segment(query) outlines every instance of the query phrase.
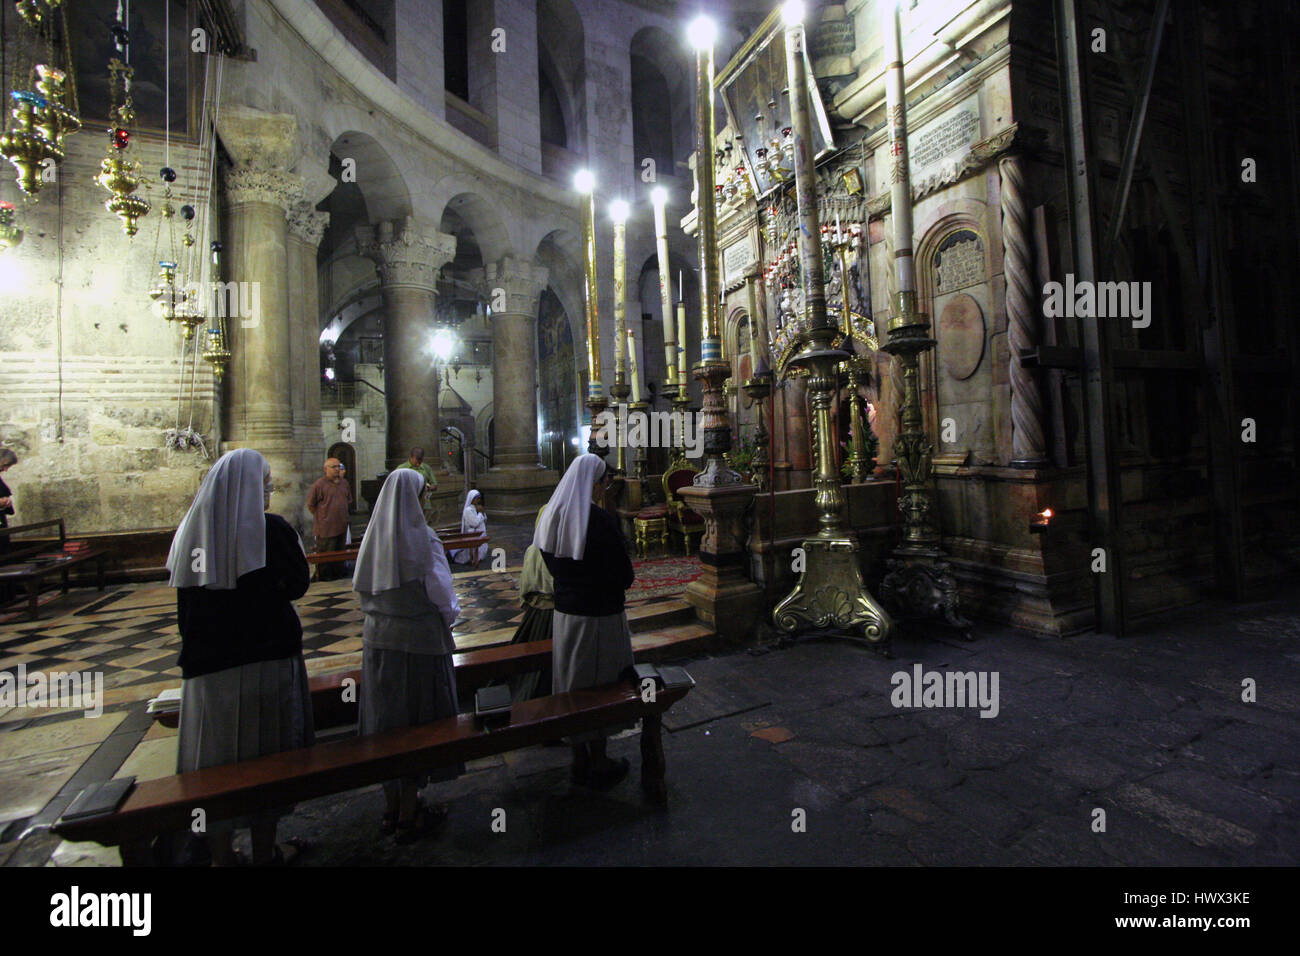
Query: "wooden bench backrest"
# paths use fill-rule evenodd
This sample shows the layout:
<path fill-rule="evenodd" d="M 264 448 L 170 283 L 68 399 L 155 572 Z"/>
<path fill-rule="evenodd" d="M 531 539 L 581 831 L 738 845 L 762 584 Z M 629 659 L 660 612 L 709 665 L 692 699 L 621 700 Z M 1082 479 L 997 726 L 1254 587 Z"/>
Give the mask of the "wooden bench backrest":
<path fill-rule="evenodd" d="M 30 543 L 20 539 L 16 541 L 12 538 L 13 534 L 49 527 L 58 526 L 58 543 L 55 549 L 61 551 L 66 540 L 65 526 L 62 518 L 22 525 L 0 528 L 0 536 L 9 537 L 11 549 L 0 556 L 0 563 L 16 563 L 28 556 L 50 551 L 55 542 L 47 540 L 41 540 Z"/>
<path fill-rule="evenodd" d="M 542 669 L 550 663 L 552 645 L 549 640 L 524 644 L 499 646 L 455 653 L 453 657 L 459 702 L 463 708 L 471 705 L 473 692 L 492 682 Z M 360 669 L 327 672 L 310 678 L 309 684 L 316 729 L 322 729 L 344 726 L 358 721 L 358 702 L 362 673 Z M 353 681 L 352 687 L 357 689 L 352 701 L 345 701 L 343 693 L 346 679 Z"/>
<path fill-rule="evenodd" d="M 661 713 L 686 694 L 688 688 L 661 689 L 652 703 L 644 702 L 636 685 L 627 682 L 516 703 L 508 722 L 483 730 L 471 714 L 379 734 L 358 737 L 139 783 L 114 815 L 57 824 L 53 831 L 69 841 L 93 841 L 110 846 L 190 827 L 193 809 L 202 807 L 210 821 L 263 811 L 448 765 L 505 752 L 601 726 L 629 721 L 650 714 Z"/>

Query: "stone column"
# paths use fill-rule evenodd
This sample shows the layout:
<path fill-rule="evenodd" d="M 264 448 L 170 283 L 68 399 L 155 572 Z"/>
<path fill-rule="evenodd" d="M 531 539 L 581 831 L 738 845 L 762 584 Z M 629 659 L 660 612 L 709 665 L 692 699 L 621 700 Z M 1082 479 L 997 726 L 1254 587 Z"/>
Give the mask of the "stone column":
<path fill-rule="evenodd" d="M 384 385 L 387 420 L 385 471 L 406 462 L 412 447 L 425 448 L 425 460 L 439 476 L 440 497 L 446 496 L 446 468 L 439 453 L 438 375 L 430 342 L 434 331 L 436 284 L 440 268 L 454 258 L 455 237 L 417 223 L 412 217 L 358 229 L 356 235 L 359 253 L 376 261 L 384 303 L 383 333 Z"/>
<path fill-rule="evenodd" d="M 998 160 L 1001 179 L 1001 203 L 1011 392 L 1012 444 L 1012 466 L 1023 468 L 1038 468 L 1047 463 L 1044 429 L 1044 401 L 1035 370 L 1024 367 L 1020 351 L 1039 345 L 1038 298 L 1033 279 L 1032 227 L 1023 164 L 1020 155 L 1012 154 Z"/>
<path fill-rule="evenodd" d="M 493 354 L 493 404 L 495 443 L 493 466 L 477 480 L 491 514 L 518 517 L 532 515 L 545 503 L 558 480 L 554 472 L 541 466 L 538 456 L 536 324 L 539 299 L 548 282 L 548 270 L 530 263 L 508 257 L 487 266 L 479 279 L 485 297 L 492 308 Z"/>
<path fill-rule="evenodd" d="M 217 131 L 234 164 L 224 175 L 225 216 L 223 261 L 228 334 L 232 356 L 227 375 L 227 399 L 225 409 L 225 450 L 246 446 L 264 454 L 271 466 L 275 486 L 271 509 L 303 531 L 306 478 L 302 471 L 302 450 L 294 429 L 291 365 L 291 329 L 287 211 L 302 197 L 303 180 L 290 172 L 301 150 L 296 117 L 237 106 L 223 112 Z"/>
<path fill-rule="evenodd" d="M 308 199 L 292 206 L 288 213 L 291 320 L 291 389 L 293 401 L 295 438 L 302 446 L 304 472 L 309 475 L 321 466 L 328 447 L 335 439 L 335 434 L 324 435 L 322 429 L 319 348 L 320 324 L 317 273 L 317 250 L 329 221 L 329 214 L 316 211 Z"/>

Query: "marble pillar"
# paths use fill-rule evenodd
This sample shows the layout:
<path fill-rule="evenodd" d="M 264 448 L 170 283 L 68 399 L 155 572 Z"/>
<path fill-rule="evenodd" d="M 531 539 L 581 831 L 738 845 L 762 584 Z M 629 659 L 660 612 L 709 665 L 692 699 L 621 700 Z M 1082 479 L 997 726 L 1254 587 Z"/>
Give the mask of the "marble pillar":
<path fill-rule="evenodd" d="M 1001 177 L 1001 203 L 1011 391 L 1011 406 L 1013 454 L 1012 467 L 1039 468 L 1047 464 L 1044 401 L 1037 370 L 1025 367 L 1021 352 L 1039 345 L 1038 292 L 1034 279 L 1033 260 L 1033 235 L 1023 163 L 1018 153 L 1001 157 L 998 164 Z"/>
<path fill-rule="evenodd" d="M 296 117 L 288 114 L 274 114 L 236 105 L 222 112 L 217 131 L 234 164 L 223 175 L 224 220 L 222 269 L 226 292 L 219 295 L 227 310 L 227 330 L 232 356 L 226 378 L 223 451 L 245 446 L 261 452 L 270 464 L 274 483 L 271 511 L 282 515 L 301 532 L 308 531 L 304 506 L 306 491 L 314 477 L 303 473 L 301 444 L 295 432 L 291 359 L 292 321 L 289 295 L 290 267 L 287 212 L 303 195 L 303 179 L 290 172 L 301 151 Z"/>
<path fill-rule="evenodd" d="M 409 218 L 382 222 L 373 227 L 360 227 L 356 234 L 359 253 L 374 260 L 380 279 L 384 305 L 383 328 L 384 385 L 387 422 L 385 471 L 405 463 L 413 446 L 425 449 L 425 460 L 439 477 L 439 498 L 456 496 L 455 489 L 448 491 L 447 468 L 439 452 L 440 427 L 438 405 L 439 380 L 431 345 L 435 324 L 436 285 L 440 268 L 455 257 L 455 237 Z"/>
<path fill-rule="evenodd" d="M 546 502 L 558 479 L 556 473 L 541 466 L 538 455 L 537 408 L 538 373 L 536 347 L 536 325 L 540 295 L 548 283 L 548 270 L 526 261 L 506 257 L 498 263 L 490 263 L 476 278 L 490 307 L 493 338 L 493 413 L 495 444 L 492 467 L 478 478 L 477 487 L 483 492 L 489 514 L 517 517 L 532 516 Z"/>

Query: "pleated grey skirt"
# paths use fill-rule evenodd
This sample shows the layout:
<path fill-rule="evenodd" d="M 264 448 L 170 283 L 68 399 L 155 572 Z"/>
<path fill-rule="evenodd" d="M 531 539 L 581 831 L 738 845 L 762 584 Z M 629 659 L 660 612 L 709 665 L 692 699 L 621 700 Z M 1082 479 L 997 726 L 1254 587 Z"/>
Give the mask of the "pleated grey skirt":
<path fill-rule="evenodd" d="M 308 679 L 303 658 L 299 655 L 289 658 L 253 663 L 183 680 L 178 743 L 177 773 L 182 773 L 308 746 L 314 743 L 314 727 Z M 253 817 L 224 822 L 224 828 L 274 820 L 291 812 L 291 807 Z"/>
<path fill-rule="evenodd" d="M 625 613 L 596 617 L 571 615 L 555 610 L 553 618 L 552 692 L 559 693 L 603 685 L 617 681 L 624 670 L 634 664 L 630 630 Z M 571 742 L 578 743 L 608 737 L 623 726 L 612 726 L 569 738 Z"/>
<path fill-rule="evenodd" d="M 363 736 L 427 723 L 456 715 L 459 711 L 452 654 L 419 654 L 379 648 L 364 643 L 363 649 L 359 731 Z M 464 771 L 463 763 L 453 766 L 436 768 L 429 773 L 412 779 L 421 787 L 427 782 L 454 779 Z"/>

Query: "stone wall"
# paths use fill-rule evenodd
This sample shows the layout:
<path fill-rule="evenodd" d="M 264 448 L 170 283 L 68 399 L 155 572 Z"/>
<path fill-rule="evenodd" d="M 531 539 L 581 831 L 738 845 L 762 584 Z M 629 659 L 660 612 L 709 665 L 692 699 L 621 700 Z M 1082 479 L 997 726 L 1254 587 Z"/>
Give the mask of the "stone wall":
<path fill-rule="evenodd" d="M 153 210 L 142 219 L 133 241 L 123 234 L 120 221 L 103 207 L 108 193 L 93 182 L 107 142 L 96 129 L 87 129 L 69 138 L 59 183 L 47 183 L 35 203 L 18 206 L 25 237 L 21 245 L 3 253 L 6 277 L 0 296 L 0 439 L 17 452 L 20 462 L 4 476 L 15 494 L 14 524 L 63 517 L 70 533 L 174 526 L 183 515 L 209 463 L 199 451 L 165 450 L 163 430 L 190 422 L 189 385 L 178 415 L 181 335 L 159 316 L 146 292 L 156 283 L 159 259 L 175 259 L 160 208 L 164 149 L 159 137 L 135 134 L 130 150 L 143 166 Z M 199 360 L 192 420 L 211 453 L 220 445 L 215 392 L 209 366 Z M 178 173 L 176 206 L 193 201 L 198 149 L 173 141 L 170 160 Z M 63 269 L 61 316 L 58 291 L 60 255 Z M 60 245 L 59 186 L 63 192 L 62 241 Z M 205 249 L 208 241 L 200 236 L 196 248 Z"/>

